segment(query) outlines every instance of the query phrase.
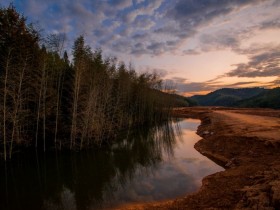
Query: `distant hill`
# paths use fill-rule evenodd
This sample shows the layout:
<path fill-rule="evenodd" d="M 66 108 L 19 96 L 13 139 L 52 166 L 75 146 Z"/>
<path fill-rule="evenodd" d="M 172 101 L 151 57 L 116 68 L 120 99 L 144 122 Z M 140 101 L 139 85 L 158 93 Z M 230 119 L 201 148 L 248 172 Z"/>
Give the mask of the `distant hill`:
<path fill-rule="evenodd" d="M 280 109 L 280 87 L 272 89 L 267 89 L 263 92 L 255 96 L 248 99 L 245 99 L 237 102 L 236 106 L 241 107 L 252 107 L 271 108 Z"/>
<path fill-rule="evenodd" d="M 169 93 L 160 91 L 158 90 L 154 90 L 159 97 L 160 95 L 160 98 L 167 99 L 167 102 L 170 106 L 175 107 L 188 107 L 197 106 L 198 104 L 193 100 L 187 97 L 173 93 Z"/>
<path fill-rule="evenodd" d="M 195 101 L 190 98 L 175 94 L 170 94 L 170 97 L 172 97 L 173 105 L 175 107 L 189 107 L 196 106 L 198 105 L 196 101 Z"/>
<path fill-rule="evenodd" d="M 189 98 L 194 101 L 199 105 L 204 106 L 236 106 L 238 103 L 240 101 L 251 98 L 258 95 L 266 92 L 266 89 L 262 88 L 247 88 L 237 89 L 227 88 L 223 88 L 210 93 L 206 95 L 195 95 Z"/>

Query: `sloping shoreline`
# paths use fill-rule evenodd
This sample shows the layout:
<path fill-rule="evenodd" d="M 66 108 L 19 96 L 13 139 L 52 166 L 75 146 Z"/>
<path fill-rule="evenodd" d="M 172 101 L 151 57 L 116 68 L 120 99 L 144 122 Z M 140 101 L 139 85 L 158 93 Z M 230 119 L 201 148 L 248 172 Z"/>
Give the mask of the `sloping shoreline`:
<path fill-rule="evenodd" d="M 241 209 L 245 210 L 254 209 L 260 209 L 271 210 L 280 208 L 280 111 L 264 109 L 228 109 L 205 107 L 198 107 L 196 108 L 179 108 L 174 110 L 174 115 L 180 117 L 198 118 L 202 122 L 197 131 L 198 134 L 203 138 L 195 144 L 195 149 L 226 169 L 225 171 L 219 172 L 205 177 L 202 181 L 202 186 L 198 192 L 186 196 L 186 197 L 170 201 L 148 204 L 143 204 L 128 206 L 119 209 L 207 209 Z"/>

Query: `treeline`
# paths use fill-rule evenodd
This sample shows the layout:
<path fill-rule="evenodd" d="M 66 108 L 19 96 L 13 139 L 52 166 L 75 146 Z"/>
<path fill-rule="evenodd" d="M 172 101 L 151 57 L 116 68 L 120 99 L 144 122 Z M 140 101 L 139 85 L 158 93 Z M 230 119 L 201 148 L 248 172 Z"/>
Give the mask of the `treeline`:
<path fill-rule="evenodd" d="M 262 108 L 267 108 L 280 109 L 280 87 L 275 87 L 277 88 L 269 89 L 263 89 L 265 90 L 261 93 L 253 97 L 238 101 L 235 105 L 235 106 L 240 107 Z"/>
<path fill-rule="evenodd" d="M 247 99 L 255 96 L 265 91 L 265 89 L 263 88 L 241 88 L 237 89 L 231 88 L 223 88 L 214 91 L 205 95 L 195 95 L 191 97 L 190 98 L 190 99 L 195 101 L 198 105 L 203 106 L 229 106 L 227 107 L 233 106 L 241 100 Z"/>
<path fill-rule="evenodd" d="M 172 101 L 168 94 L 161 94 L 161 79 L 155 74 L 144 73 L 138 75 L 131 66 L 127 66 L 115 58 L 104 58 L 101 50 L 92 51 L 81 35 L 74 42 L 72 50 L 73 59 L 70 63 L 67 53 L 64 49 L 64 36 L 50 35 L 44 41 L 37 30 L 31 25 L 26 25 L 26 19 L 16 11 L 12 5 L 8 7 L 0 9 L 0 126 L 1 130 L 0 135 L 1 154 L 4 159 L 11 158 L 14 151 L 20 148 L 33 146 L 44 151 L 49 147 L 75 149 L 81 149 L 95 145 L 100 145 L 106 140 L 113 139 L 118 131 L 149 122 L 162 121 L 166 118 L 172 105 Z"/>
<path fill-rule="evenodd" d="M 260 87 L 256 87 L 252 88 L 241 88 L 237 89 L 231 88 L 224 88 L 217 90 L 205 95 L 194 95 L 188 99 L 195 101 L 197 105 L 204 106 L 224 106 L 228 107 L 261 108 L 267 108 L 280 109 L 280 88 L 267 89 Z"/>

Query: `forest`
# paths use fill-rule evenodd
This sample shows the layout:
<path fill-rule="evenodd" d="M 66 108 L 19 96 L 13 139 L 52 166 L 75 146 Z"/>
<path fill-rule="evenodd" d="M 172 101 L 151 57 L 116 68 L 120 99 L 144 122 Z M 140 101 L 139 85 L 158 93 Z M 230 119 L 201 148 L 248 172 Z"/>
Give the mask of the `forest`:
<path fill-rule="evenodd" d="M 267 108 L 280 109 L 280 88 L 276 87 L 271 89 L 267 89 L 260 87 L 256 87 L 254 88 L 241 88 L 237 89 L 229 88 L 224 88 L 216 90 L 208 94 L 204 95 L 195 95 L 189 98 L 194 101 L 194 104 L 201 106 L 221 106 L 232 107 L 255 108 Z"/>
<path fill-rule="evenodd" d="M 166 93 L 159 76 L 154 73 L 137 73 L 132 66 L 119 61 L 115 58 L 103 56 L 101 49 L 92 50 L 86 43 L 82 35 L 73 42 L 71 62 L 64 45 L 65 36 L 51 34 L 43 37 L 37 29 L 31 24 L 27 24 L 26 18 L 17 12 L 12 5 L 6 8 L 0 8 L 0 130 L 0 156 L 5 160 L 11 158 L 14 152 L 27 148 L 34 148 L 45 152 L 48 148 L 78 150 L 95 146 L 100 146 L 106 142 L 112 141 L 120 131 L 144 124 L 162 121 L 168 118 L 171 109 L 174 104 L 174 95 Z"/>

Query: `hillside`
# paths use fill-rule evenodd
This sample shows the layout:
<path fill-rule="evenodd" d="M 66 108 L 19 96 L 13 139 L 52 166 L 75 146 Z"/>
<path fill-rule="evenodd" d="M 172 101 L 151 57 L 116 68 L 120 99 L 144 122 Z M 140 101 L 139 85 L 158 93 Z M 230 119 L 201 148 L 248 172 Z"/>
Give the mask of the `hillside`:
<path fill-rule="evenodd" d="M 280 109 L 280 88 L 278 87 L 279 88 L 269 89 L 271 90 L 266 90 L 258 95 L 251 98 L 242 100 L 237 103 L 236 106 L 241 107 L 254 107 L 267 108 L 271 108 Z"/>
<path fill-rule="evenodd" d="M 196 106 L 197 104 L 197 102 L 189 98 L 175 94 L 170 94 L 171 99 L 173 102 L 173 107 L 189 107 Z"/>
<path fill-rule="evenodd" d="M 195 95 L 191 97 L 190 98 L 190 99 L 195 101 L 198 105 L 205 106 L 235 106 L 238 102 L 239 101 L 251 98 L 267 91 L 263 88 L 245 88 L 241 89 L 223 88 L 210 93 L 206 95 Z"/>
<path fill-rule="evenodd" d="M 173 93 L 169 93 L 161 91 L 155 90 L 154 90 L 158 96 L 160 96 L 162 98 L 168 99 L 168 105 L 166 104 L 167 106 L 176 107 L 191 107 L 199 105 L 193 100 L 187 97 Z"/>

